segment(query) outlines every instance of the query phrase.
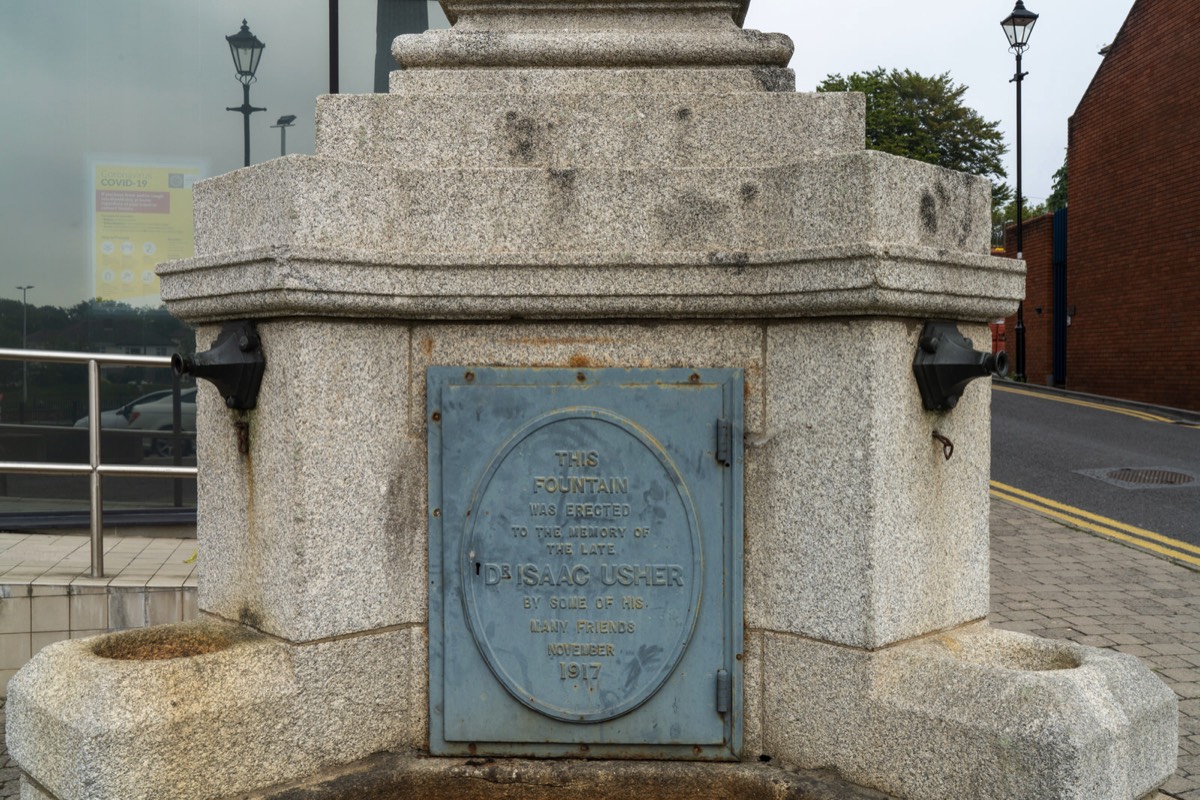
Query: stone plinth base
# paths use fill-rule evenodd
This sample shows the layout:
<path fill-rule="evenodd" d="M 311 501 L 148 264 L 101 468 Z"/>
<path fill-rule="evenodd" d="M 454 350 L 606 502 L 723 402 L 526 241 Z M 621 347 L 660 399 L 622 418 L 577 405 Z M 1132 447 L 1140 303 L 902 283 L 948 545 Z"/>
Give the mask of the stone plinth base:
<path fill-rule="evenodd" d="M 238 800 L 495 800 L 558 800 L 563 797 L 586 797 L 590 800 L 626 800 L 633 797 L 677 800 L 888 800 L 886 795 L 846 783 L 830 773 L 789 771 L 769 764 L 719 764 L 698 762 L 562 761 L 476 758 L 467 760 L 434 758 L 411 753 L 381 753 L 346 767 L 293 784 L 247 795 L 238 795 Z"/>
<path fill-rule="evenodd" d="M 761 749 L 749 744 L 742 764 L 621 761 L 439 760 L 410 754 L 426 745 L 425 631 L 419 626 L 304 645 L 292 644 L 235 624 L 203 621 L 58 643 L 43 650 L 10 685 L 8 742 L 27 777 L 23 797 L 39 800 L 98 798 L 376 798 L 550 798 L 577 791 L 599 798 L 645 794 L 658 798 L 880 798 L 884 796 L 819 775 L 776 770 L 775 764 L 830 771 L 847 780 L 904 798 L 966 797 L 1131 800 L 1153 791 L 1176 768 L 1176 697 L 1134 657 L 975 625 L 872 652 L 759 630 L 748 637 L 762 646 L 752 660 L 771 677 L 753 679 L 747 703 L 763 709 Z"/>

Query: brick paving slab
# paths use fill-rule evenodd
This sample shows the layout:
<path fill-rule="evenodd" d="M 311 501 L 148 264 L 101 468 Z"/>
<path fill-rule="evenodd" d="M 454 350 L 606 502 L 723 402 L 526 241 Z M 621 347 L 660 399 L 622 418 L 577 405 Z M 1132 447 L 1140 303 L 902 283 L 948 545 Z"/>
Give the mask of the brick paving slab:
<path fill-rule="evenodd" d="M 992 567 L 991 622 L 999 627 L 1085 643 L 1106 642 L 1103 646 L 1140 656 L 1180 697 L 1180 751 L 1178 771 L 1155 800 L 1200 800 L 1200 574 L 1145 552 L 1078 531 L 1014 505 L 994 500 L 991 507 Z M 20 796 L 15 767 L 10 761 L 3 737 L 5 704 L 0 698 L 0 800 Z"/>

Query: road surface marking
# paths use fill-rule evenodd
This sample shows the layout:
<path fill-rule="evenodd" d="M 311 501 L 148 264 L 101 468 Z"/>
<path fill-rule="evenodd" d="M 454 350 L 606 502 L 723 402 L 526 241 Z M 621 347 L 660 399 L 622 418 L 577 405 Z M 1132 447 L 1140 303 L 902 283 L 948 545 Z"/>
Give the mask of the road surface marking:
<path fill-rule="evenodd" d="M 1073 398 L 1056 396 L 1034 391 L 1003 386 L 993 385 L 994 390 L 1074 405 L 1122 414 L 1147 421 L 1171 423 L 1176 423 L 1175 419 L 1147 412 Z"/>
<path fill-rule="evenodd" d="M 1194 566 L 1200 567 L 1200 547 L 1169 537 L 1042 497 L 997 481 L 990 481 L 992 496 L 1063 521 L 1069 524 Z"/>

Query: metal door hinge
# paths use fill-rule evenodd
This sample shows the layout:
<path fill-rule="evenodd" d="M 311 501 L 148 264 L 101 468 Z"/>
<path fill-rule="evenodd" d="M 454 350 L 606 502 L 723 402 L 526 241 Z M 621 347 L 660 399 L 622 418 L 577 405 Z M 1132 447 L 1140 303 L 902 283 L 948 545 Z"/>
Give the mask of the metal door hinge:
<path fill-rule="evenodd" d="M 727 467 L 732 465 L 733 455 L 733 429 L 732 420 L 722 418 L 717 420 L 716 433 L 717 433 L 716 460 L 723 465 Z"/>
<path fill-rule="evenodd" d="M 725 714 L 730 712 L 731 708 L 732 686 L 732 681 L 728 670 L 720 669 L 717 673 L 716 700 L 716 709 L 719 714 Z"/>

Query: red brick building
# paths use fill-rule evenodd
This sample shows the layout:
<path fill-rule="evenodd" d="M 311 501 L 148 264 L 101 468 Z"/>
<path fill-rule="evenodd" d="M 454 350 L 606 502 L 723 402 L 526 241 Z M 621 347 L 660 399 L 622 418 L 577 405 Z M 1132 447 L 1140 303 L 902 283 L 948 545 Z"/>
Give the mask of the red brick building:
<path fill-rule="evenodd" d="M 1053 214 L 1024 221 L 1023 230 L 1024 257 L 1027 263 L 1026 296 L 1023 313 L 1025 327 L 1026 379 L 1030 384 L 1055 385 L 1053 358 L 1054 328 L 1054 305 L 1052 271 L 1053 247 Z M 1009 357 L 1009 375 L 1015 374 L 1016 336 L 1016 314 L 1005 320 L 1005 348 Z M 1006 230 L 1005 243 L 1005 256 L 1016 257 L 1015 226 L 1010 225 Z"/>
<path fill-rule="evenodd" d="M 1069 221 L 1066 238 L 1067 282 L 1065 307 L 1073 311 L 1066 334 L 1066 385 L 1069 389 L 1200 411 L 1200 0 L 1137 0 L 1069 122 Z M 1030 265 L 1025 311 L 1027 359 L 1026 373 L 1031 383 L 1045 383 L 1045 325 L 1050 324 L 1047 282 L 1051 271 L 1040 219 L 1025 226 L 1025 253 Z M 1013 318 L 1009 318 L 1009 356 L 1014 351 Z"/>

